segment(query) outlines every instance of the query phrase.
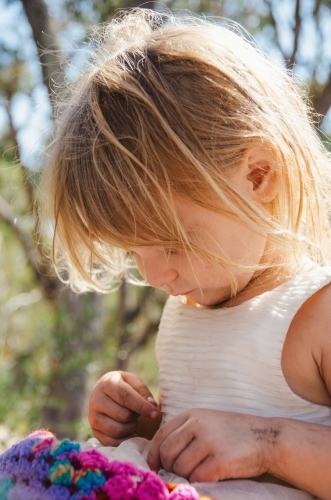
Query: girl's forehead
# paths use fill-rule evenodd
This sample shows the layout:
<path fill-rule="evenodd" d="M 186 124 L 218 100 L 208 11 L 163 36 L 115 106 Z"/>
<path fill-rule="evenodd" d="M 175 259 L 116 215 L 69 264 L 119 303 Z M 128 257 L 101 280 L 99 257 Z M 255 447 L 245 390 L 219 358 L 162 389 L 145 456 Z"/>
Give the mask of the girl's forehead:
<path fill-rule="evenodd" d="M 200 225 L 204 226 L 206 219 L 221 217 L 221 213 L 225 214 L 227 211 L 225 203 L 220 200 L 216 201 L 212 195 L 211 195 L 209 200 L 205 200 L 206 204 L 200 204 L 189 199 L 185 199 L 177 197 L 174 201 L 175 211 L 176 215 L 187 231 L 194 230 Z"/>
<path fill-rule="evenodd" d="M 211 211 L 194 202 L 190 200 L 176 199 L 174 203 L 175 207 L 175 214 L 177 219 L 180 225 L 184 231 L 186 236 L 190 238 L 195 233 L 205 226 L 206 220 L 210 217 Z"/>
<path fill-rule="evenodd" d="M 137 233 L 131 244 L 127 249 L 129 252 L 139 248 L 143 248 L 150 247 L 163 249 L 177 244 L 194 243 L 199 235 L 205 234 L 211 230 L 214 224 L 214 220 L 220 215 L 205 208 L 190 200 L 185 200 L 177 198 L 172 208 L 168 210 L 172 212 L 172 216 L 175 220 L 173 224 L 175 230 L 168 234 L 160 235 L 153 231 L 142 234 Z M 170 235 L 172 232 L 173 238 Z"/>

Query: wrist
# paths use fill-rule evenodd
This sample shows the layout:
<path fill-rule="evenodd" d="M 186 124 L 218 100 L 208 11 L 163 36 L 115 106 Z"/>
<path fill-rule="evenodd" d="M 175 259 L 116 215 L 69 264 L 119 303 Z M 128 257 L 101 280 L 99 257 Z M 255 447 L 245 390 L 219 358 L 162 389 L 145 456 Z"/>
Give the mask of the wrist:
<path fill-rule="evenodd" d="M 282 474 L 281 473 L 283 466 L 285 456 L 283 443 L 286 442 L 286 419 L 282 418 L 272 417 L 274 418 L 268 418 L 269 428 L 269 446 L 267 450 L 266 459 L 266 472 L 276 477 L 281 478 Z"/>
<path fill-rule="evenodd" d="M 282 431 L 282 418 L 262 418 L 262 426 L 251 429 L 257 441 L 259 441 L 261 446 L 261 473 L 268 473 L 273 475 L 277 475 L 276 472 L 278 469 L 278 464 L 281 459 L 280 456 L 280 450 L 281 448 L 280 443 Z"/>

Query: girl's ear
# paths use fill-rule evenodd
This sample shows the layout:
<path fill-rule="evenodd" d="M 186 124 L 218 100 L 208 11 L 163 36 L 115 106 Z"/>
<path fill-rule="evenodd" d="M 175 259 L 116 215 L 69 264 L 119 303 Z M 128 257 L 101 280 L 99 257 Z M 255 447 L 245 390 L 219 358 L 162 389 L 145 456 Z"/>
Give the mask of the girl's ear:
<path fill-rule="evenodd" d="M 273 200 L 277 195 L 279 187 L 279 176 L 276 167 L 276 161 L 273 152 L 269 147 L 252 147 L 247 150 L 244 155 L 239 169 L 233 179 L 235 188 L 244 196 L 252 197 L 254 202 L 267 203 Z"/>

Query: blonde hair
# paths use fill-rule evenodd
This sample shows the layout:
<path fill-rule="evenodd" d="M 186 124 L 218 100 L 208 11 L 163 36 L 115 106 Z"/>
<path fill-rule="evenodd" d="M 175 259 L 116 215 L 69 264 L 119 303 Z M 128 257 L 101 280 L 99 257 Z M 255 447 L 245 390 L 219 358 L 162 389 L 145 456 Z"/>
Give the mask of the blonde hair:
<path fill-rule="evenodd" d="M 169 248 L 182 248 L 205 252 L 192 244 L 176 213 L 175 202 L 178 198 L 187 199 L 210 210 L 219 211 L 215 198 L 225 201 L 232 215 L 270 238 L 284 249 L 292 249 L 298 259 L 304 254 L 317 262 L 328 263 L 330 256 L 329 200 L 330 196 L 330 160 L 313 125 L 309 110 L 292 76 L 269 61 L 254 44 L 230 28 L 192 17 L 180 18 L 143 9 L 135 9 L 124 13 L 100 29 L 93 61 L 73 90 L 57 120 L 54 138 L 47 151 L 48 157 L 42 180 L 42 218 L 54 221 L 53 260 L 59 274 L 77 290 L 108 290 L 120 283 L 132 265 L 125 252 L 133 246 L 160 244 Z M 280 186 L 278 194 L 268 207 L 268 214 L 249 204 L 230 186 L 229 174 L 235 170 L 247 148 L 261 142 L 275 154 Z M 229 265 L 227 256 L 218 256 L 220 264 Z"/>

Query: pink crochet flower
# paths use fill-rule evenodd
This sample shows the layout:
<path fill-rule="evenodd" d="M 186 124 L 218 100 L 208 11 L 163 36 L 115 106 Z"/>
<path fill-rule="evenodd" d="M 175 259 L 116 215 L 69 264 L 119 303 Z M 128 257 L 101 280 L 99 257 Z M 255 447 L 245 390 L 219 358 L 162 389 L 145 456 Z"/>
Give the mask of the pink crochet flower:
<path fill-rule="evenodd" d="M 75 455 L 83 468 L 100 469 L 100 470 L 109 469 L 110 463 L 108 459 L 103 455 L 96 450 L 92 449 L 90 450 L 80 451 L 79 455 Z"/>
<path fill-rule="evenodd" d="M 132 500 L 136 498 L 137 484 L 130 475 L 117 475 L 109 479 L 103 487 L 103 490 L 108 496 L 111 500 Z"/>
<path fill-rule="evenodd" d="M 165 500 L 169 498 L 169 492 L 167 488 L 165 483 L 155 474 L 150 473 L 138 486 L 137 493 L 137 500 Z"/>
<path fill-rule="evenodd" d="M 196 490 L 191 486 L 187 484 L 181 484 L 176 487 L 170 494 L 168 500 L 199 500 L 199 496 Z"/>
<path fill-rule="evenodd" d="M 136 475 L 138 470 L 136 466 L 129 462 L 112 461 L 110 462 L 109 463 L 109 469 L 108 467 L 109 472 L 113 474 L 114 475 Z"/>

